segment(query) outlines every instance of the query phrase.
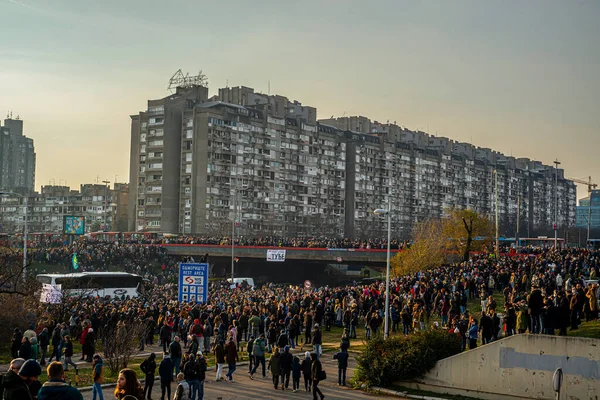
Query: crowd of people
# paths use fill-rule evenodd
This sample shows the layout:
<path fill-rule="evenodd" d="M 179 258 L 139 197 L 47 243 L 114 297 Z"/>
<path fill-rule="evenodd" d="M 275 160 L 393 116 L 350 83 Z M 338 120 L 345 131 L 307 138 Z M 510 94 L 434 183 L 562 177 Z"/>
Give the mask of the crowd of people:
<path fill-rule="evenodd" d="M 94 260 L 121 262 L 125 268 L 154 278 L 151 288 L 138 297 L 115 299 L 88 298 L 69 305 L 70 315 L 62 320 L 54 320 L 52 306 L 48 307 L 25 332 L 15 331 L 12 348 L 14 358 L 39 360 L 42 365 L 55 359 L 64 363 L 63 372 L 69 368 L 72 351 L 71 338 L 78 338 L 83 348 L 82 358 L 94 361 L 94 380 L 102 378 L 100 358 L 95 359 L 95 342 L 114 332 L 111 327 L 121 327 L 124 332 L 135 332 L 140 351 L 153 343 L 156 335 L 165 355 L 159 364 L 154 354 L 142 364 L 146 379 L 145 387 L 135 384 L 123 392 L 114 392 L 117 398 L 126 392 L 141 400 L 150 397 L 157 367 L 160 378 L 162 398 L 170 398 L 171 382 L 177 380 L 177 394 L 188 393 L 193 400 L 203 398 L 207 359 L 214 359 L 216 365 L 214 381 L 233 382 L 240 354 L 249 357 L 248 373 L 250 377 L 271 375 L 274 389 L 287 390 L 292 379 L 292 391 L 300 390 L 300 379 L 304 376 L 304 390 L 313 392 L 313 399 L 323 398 L 319 383 L 324 377 L 321 363 L 323 334 L 334 326 L 343 328 L 339 352 L 335 354 L 339 367 L 338 384 L 344 385 L 350 339 L 364 335 L 367 340 L 382 333 L 385 313 L 385 283 L 380 281 L 305 289 L 299 286 L 271 283 L 254 289 L 243 283 L 232 289 L 227 282 L 211 282 L 207 304 L 194 304 L 177 302 L 177 287 L 170 278 L 176 276 L 177 265 L 160 247 L 113 244 L 88 244 L 77 250 Z M 583 320 L 594 320 L 598 318 L 600 252 L 586 249 L 539 249 L 536 254 L 497 258 L 480 255 L 459 264 L 443 266 L 411 275 L 393 278 L 390 285 L 389 325 L 393 333 L 408 335 L 416 331 L 428 329 L 444 329 L 460 337 L 463 349 L 472 348 L 510 335 L 523 333 L 566 334 L 569 329 L 576 330 Z M 147 268 L 149 258 L 162 264 L 160 278 Z M 130 373 L 122 371 L 124 382 L 138 381 Z M 48 259 L 68 257 L 69 251 L 58 252 Z M 141 330 L 127 331 L 127 326 L 143 326 Z M 55 380 L 59 373 L 57 365 L 51 374 Z M 20 375 L 27 383 L 28 376 Z"/>

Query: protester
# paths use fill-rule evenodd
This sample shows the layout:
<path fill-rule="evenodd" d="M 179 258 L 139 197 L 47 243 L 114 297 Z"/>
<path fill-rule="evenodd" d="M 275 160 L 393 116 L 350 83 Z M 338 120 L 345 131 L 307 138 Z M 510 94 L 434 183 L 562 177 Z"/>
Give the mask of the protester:
<path fill-rule="evenodd" d="M 144 400 L 144 394 L 142 386 L 138 380 L 136 372 L 134 370 L 127 368 L 120 370 L 117 381 L 117 385 L 114 392 L 115 398 L 121 400 L 128 396 L 132 396 L 138 400 Z M 170 399 L 170 392 L 169 397 Z"/>
<path fill-rule="evenodd" d="M 47 368 L 48 381 L 43 384 L 42 387 L 38 393 L 38 400 L 83 400 L 83 397 L 80 391 L 76 388 L 66 383 L 65 378 L 64 369 L 61 363 L 56 361 L 49 364 Z"/>
<path fill-rule="evenodd" d="M 313 400 L 317 400 L 317 394 L 319 395 L 321 400 L 325 397 L 318 386 L 323 377 L 323 372 L 322 365 L 319 359 L 317 354 L 313 352 L 311 355 L 312 365 L 311 370 L 312 382 Z"/>
<path fill-rule="evenodd" d="M 35 360 L 28 360 L 23 363 L 17 373 L 9 373 L 3 378 L 4 394 L 4 400 L 33 400 L 35 393 L 36 397 L 39 390 L 36 386 L 40 386 L 38 379 L 42 372 L 41 367 Z"/>
<path fill-rule="evenodd" d="M 346 349 L 342 349 L 339 353 L 334 354 L 333 358 L 338 361 L 338 385 L 342 386 L 346 386 L 346 374 L 348 366 L 349 355 Z"/>
<path fill-rule="evenodd" d="M 169 355 L 165 353 L 164 357 L 159 366 L 159 371 L 161 390 L 161 400 L 165 400 L 165 394 L 167 394 L 167 400 L 171 399 L 171 393 L 170 386 L 172 379 L 172 375 L 173 367 L 171 359 Z"/>
<path fill-rule="evenodd" d="M 155 359 L 156 359 L 156 353 L 151 353 L 147 359 L 143 361 L 140 365 L 140 370 L 145 374 L 144 395 L 145 399 L 151 399 L 152 388 L 154 383 L 156 370 L 157 366 Z"/>
<path fill-rule="evenodd" d="M 93 383 L 92 394 L 92 400 L 96 400 L 97 395 L 100 400 L 104 399 L 102 390 L 102 386 L 104 377 L 104 368 L 103 361 L 99 354 L 93 355 L 92 372 Z"/>

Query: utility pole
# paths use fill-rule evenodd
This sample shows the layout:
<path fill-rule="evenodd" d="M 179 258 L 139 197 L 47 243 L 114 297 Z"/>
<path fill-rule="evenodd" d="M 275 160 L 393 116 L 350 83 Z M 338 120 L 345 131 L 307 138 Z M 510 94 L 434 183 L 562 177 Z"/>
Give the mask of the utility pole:
<path fill-rule="evenodd" d="M 499 215 L 498 202 L 499 198 L 498 191 L 498 173 L 497 169 L 494 170 L 495 178 L 495 228 L 496 232 L 495 243 L 495 254 L 497 260 L 499 257 Z"/>
<path fill-rule="evenodd" d="M 518 250 L 519 246 L 520 236 L 520 209 L 521 199 L 521 195 L 519 192 L 518 196 L 517 207 L 516 229 L 515 245 L 515 249 Z"/>
<path fill-rule="evenodd" d="M 108 203 L 108 190 L 110 182 L 111 181 L 105 180 L 101 182 L 105 184 L 104 209 L 104 218 L 103 231 L 107 232 L 108 231 L 106 226 L 107 224 Z"/>
<path fill-rule="evenodd" d="M 554 225 L 554 231 L 555 235 L 554 242 L 554 247 L 555 249 L 559 246 L 557 246 L 558 242 L 558 166 L 562 164 L 561 163 L 557 158 L 554 162 L 555 166 L 555 202 Z"/>
<path fill-rule="evenodd" d="M 234 278 L 235 254 L 235 233 L 237 214 L 237 197 L 238 193 L 237 188 L 237 182 L 236 185 L 233 189 L 233 203 L 232 222 L 231 245 L 231 284 L 234 284 L 233 280 Z"/>

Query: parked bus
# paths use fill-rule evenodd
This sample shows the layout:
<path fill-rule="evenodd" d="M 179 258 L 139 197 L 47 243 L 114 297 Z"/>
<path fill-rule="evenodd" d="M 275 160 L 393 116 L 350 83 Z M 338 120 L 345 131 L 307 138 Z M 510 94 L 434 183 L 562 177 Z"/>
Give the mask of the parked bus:
<path fill-rule="evenodd" d="M 143 291 L 143 279 L 141 276 L 124 272 L 81 272 L 83 273 L 60 274 L 40 274 L 36 276 L 37 280 L 43 284 L 60 285 L 62 290 L 69 295 L 83 295 L 103 297 L 119 297 L 123 296 L 136 297 Z"/>

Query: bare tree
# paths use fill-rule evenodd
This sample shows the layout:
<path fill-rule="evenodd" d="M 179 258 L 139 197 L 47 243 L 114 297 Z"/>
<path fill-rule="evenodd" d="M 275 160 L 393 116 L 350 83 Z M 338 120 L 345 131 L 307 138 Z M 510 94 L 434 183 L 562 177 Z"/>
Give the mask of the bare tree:
<path fill-rule="evenodd" d="M 126 368 L 136 354 L 139 346 L 140 340 L 145 331 L 145 325 L 140 319 L 131 319 L 124 321 L 119 321 L 117 324 L 109 322 L 104 329 L 103 333 L 104 337 L 104 361 L 111 373 L 115 374 L 122 369 Z"/>

